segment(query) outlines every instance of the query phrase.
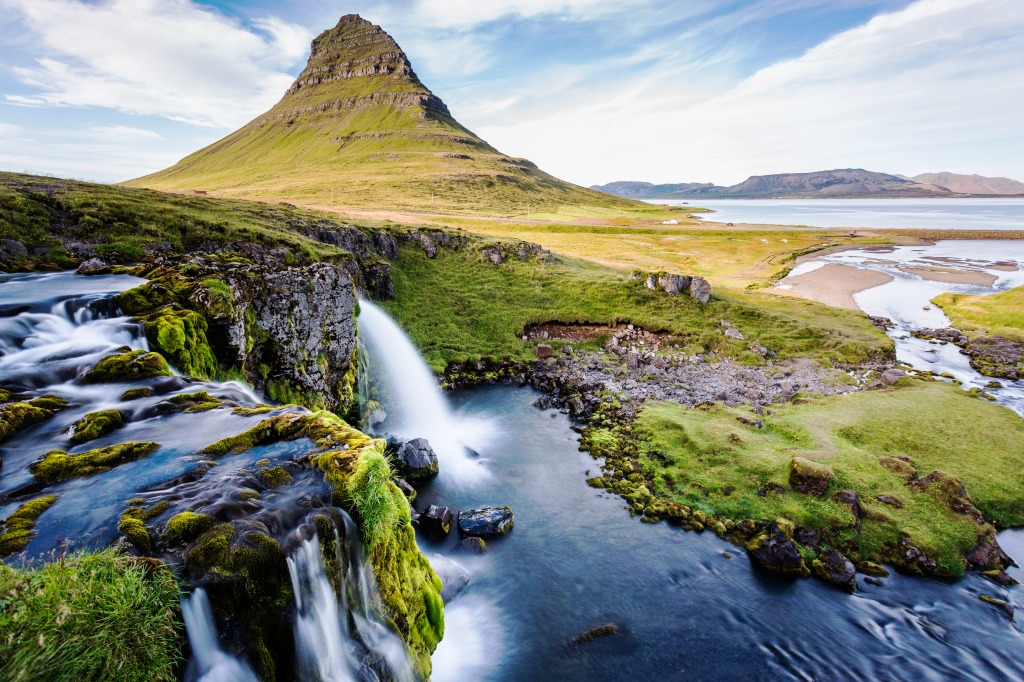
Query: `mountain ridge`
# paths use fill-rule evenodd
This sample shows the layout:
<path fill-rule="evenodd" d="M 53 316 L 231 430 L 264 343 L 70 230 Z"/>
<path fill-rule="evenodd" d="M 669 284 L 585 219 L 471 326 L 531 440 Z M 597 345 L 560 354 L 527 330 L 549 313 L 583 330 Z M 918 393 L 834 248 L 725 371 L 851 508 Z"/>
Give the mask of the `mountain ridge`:
<path fill-rule="evenodd" d="M 241 198 L 278 199 L 323 206 L 336 202 L 346 207 L 427 210 L 509 215 L 573 205 L 636 209 L 629 200 L 583 188 L 545 173 L 529 160 L 504 155 L 456 120 L 445 103 L 419 80 L 408 57 L 385 30 L 352 13 L 312 40 L 308 63 L 277 104 L 231 134 L 191 154 L 169 168 L 123 183 L 127 186 L 179 192 L 200 191 Z"/>

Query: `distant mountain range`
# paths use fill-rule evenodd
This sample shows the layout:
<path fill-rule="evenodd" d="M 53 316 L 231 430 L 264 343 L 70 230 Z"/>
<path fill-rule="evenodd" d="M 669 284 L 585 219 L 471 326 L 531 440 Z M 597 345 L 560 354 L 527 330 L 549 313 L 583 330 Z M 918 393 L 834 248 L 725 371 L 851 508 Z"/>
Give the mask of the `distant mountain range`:
<path fill-rule="evenodd" d="M 727 187 L 704 183 L 655 184 L 635 181 L 619 181 L 591 188 L 630 199 L 718 199 L 737 198 L 748 199 L 793 198 L 948 197 L 965 194 L 1002 195 L 1024 194 L 1024 184 L 1005 178 L 990 178 L 974 175 L 960 175 L 949 173 L 922 174 L 912 177 L 873 172 L 860 169 L 835 169 L 816 172 L 752 176 L 743 182 Z"/>

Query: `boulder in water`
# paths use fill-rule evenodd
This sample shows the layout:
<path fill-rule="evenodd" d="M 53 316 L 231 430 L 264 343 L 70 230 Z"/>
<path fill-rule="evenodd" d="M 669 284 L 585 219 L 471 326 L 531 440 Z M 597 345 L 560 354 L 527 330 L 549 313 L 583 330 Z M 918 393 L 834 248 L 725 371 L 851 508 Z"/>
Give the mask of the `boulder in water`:
<path fill-rule="evenodd" d="M 141 350 L 130 350 L 104 357 L 91 368 L 81 380 L 84 384 L 124 382 L 159 376 L 172 376 L 166 362 L 162 356 L 154 352 L 148 352 Z"/>
<path fill-rule="evenodd" d="M 82 443 L 102 436 L 124 425 L 124 416 L 119 410 L 104 410 L 88 413 L 72 425 L 71 440 L 75 443 Z"/>
<path fill-rule="evenodd" d="M 772 572 L 788 575 L 806 577 L 809 572 L 798 549 L 795 544 L 774 522 L 766 530 L 750 541 L 747 546 L 748 553 L 753 563 L 759 567 Z"/>
<path fill-rule="evenodd" d="M 105 262 L 98 258 L 91 258 L 82 262 L 76 270 L 76 274 L 86 275 L 97 274 L 109 267 Z"/>
<path fill-rule="evenodd" d="M 471 577 L 468 571 L 458 563 L 439 554 L 434 554 L 430 560 L 431 566 L 442 582 L 441 598 L 446 605 L 467 588 L 470 582 Z"/>
<path fill-rule="evenodd" d="M 404 475 L 408 480 L 413 481 L 426 479 L 436 475 L 439 471 L 438 458 L 426 439 L 416 438 L 401 445 L 397 452 L 397 462 Z"/>
<path fill-rule="evenodd" d="M 601 638 L 616 634 L 619 628 L 614 624 L 610 623 L 593 628 L 572 639 L 572 645 L 578 645 L 593 641 Z"/>
<path fill-rule="evenodd" d="M 854 565 L 835 549 L 828 549 L 812 562 L 812 570 L 817 577 L 842 589 L 852 592 L 856 590 L 856 571 Z"/>
<path fill-rule="evenodd" d="M 427 535 L 437 537 L 444 537 L 449 533 L 454 520 L 451 510 L 447 507 L 441 507 L 434 505 L 429 505 L 425 511 L 418 517 L 418 524 L 421 530 Z"/>
<path fill-rule="evenodd" d="M 514 521 L 514 514 L 509 506 L 501 507 L 487 507 L 459 512 L 458 519 L 458 527 L 462 535 L 487 538 L 504 535 L 513 529 Z"/>
<path fill-rule="evenodd" d="M 479 555 L 486 553 L 486 542 L 482 538 L 476 537 L 465 537 L 454 548 L 456 552 L 468 554 Z"/>

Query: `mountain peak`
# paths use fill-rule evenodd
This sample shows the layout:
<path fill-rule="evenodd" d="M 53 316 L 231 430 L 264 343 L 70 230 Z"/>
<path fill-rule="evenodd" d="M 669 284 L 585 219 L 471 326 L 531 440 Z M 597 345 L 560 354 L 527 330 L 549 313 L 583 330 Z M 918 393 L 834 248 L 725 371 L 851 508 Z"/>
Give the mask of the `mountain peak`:
<path fill-rule="evenodd" d="M 355 14 L 348 14 L 313 40 L 307 65 L 273 108 L 218 142 L 196 152 L 167 169 L 126 184 L 164 190 L 214 190 L 225 195 L 284 199 L 321 206 L 334 201 L 353 207 L 410 208 L 513 215 L 561 205 L 619 205 L 625 202 L 562 181 L 539 170 L 532 162 L 503 155 L 454 119 L 445 103 L 419 80 L 407 55 L 385 30 Z"/>

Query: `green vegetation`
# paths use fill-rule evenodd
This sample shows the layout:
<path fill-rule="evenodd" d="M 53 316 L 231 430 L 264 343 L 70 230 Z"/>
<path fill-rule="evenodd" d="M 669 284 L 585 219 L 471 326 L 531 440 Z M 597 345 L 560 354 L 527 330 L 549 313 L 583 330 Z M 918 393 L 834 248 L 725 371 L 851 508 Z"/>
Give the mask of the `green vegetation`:
<path fill-rule="evenodd" d="M 200 391 L 195 393 L 174 395 L 166 401 L 172 404 L 181 406 L 185 406 L 185 412 L 189 413 L 202 412 L 219 407 L 223 402 L 206 391 Z"/>
<path fill-rule="evenodd" d="M 372 548 L 380 539 L 392 534 L 396 528 L 411 523 L 408 503 L 401 491 L 391 483 L 392 472 L 388 460 L 378 443 L 364 449 L 353 474 L 347 483 L 347 493 L 360 518 L 363 537 L 368 547 Z"/>
<path fill-rule="evenodd" d="M 646 404 L 634 428 L 642 443 L 639 461 L 644 481 L 656 498 L 685 505 L 723 519 L 787 520 L 793 524 L 831 532 L 830 541 L 856 559 L 899 562 L 895 549 L 902 534 L 937 562 L 942 573 L 959 576 L 967 566 L 963 555 L 977 544 L 988 526 L 970 514 L 971 503 L 996 527 L 1024 526 L 1024 470 L 1019 444 L 1024 436 L 1024 422 L 1009 410 L 975 399 L 948 383 L 904 380 L 897 387 L 780 406 L 760 430 L 737 421 L 750 413 L 717 405 L 708 409 L 689 409 L 669 403 Z M 804 457 L 818 470 L 827 468 L 835 474 L 822 497 L 791 491 L 791 461 Z M 836 490 L 856 490 L 865 513 L 858 533 L 849 507 L 830 498 Z M 983 445 L 978 442 L 977 433 L 987 434 Z M 925 476 L 936 470 L 946 475 Z"/>
<path fill-rule="evenodd" d="M 173 545 L 185 541 L 190 541 L 210 529 L 214 524 L 214 518 L 206 514 L 185 511 L 177 514 L 168 520 L 164 534 L 160 541 L 167 545 Z"/>
<path fill-rule="evenodd" d="M 25 548 L 31 540 L 33 535 L 33 530 L 39 517 L 57 501 L 58 497 L 51 495 L 32 500 L 23 504 L 12 514 L 6 519 L 0 523 L 0 556 L 7 556 L 18 552 Z"/>
<path fill-rule="evenodd" d="M 436 258 L 428 259 L 419 248 L 403 247 L 393 272 L 395 299 L 383 304 L 417 343 L 430 365 L 440 372 L 448 363 L 503 358 L 527 358 L 532 354 L 532 345 L 520 340 L 524 329 L 529 324 L 547 322 L 633 323 L 651 331 L 666 331 L 678 336 L 678 347 L 697 352 L 718 352 L 754 363 L 765 361 L 746 350 L 754 339 L 783 357 L 806 356 L 850 363 L 864 361 L 891 353 L 893 343 L 862 316 L 803 301 L 761 309 L 738 297 L 713 295 L 711 303 L 703 305 L 684 295 L 674 297 L 644 288 L 639 282 L 628 282 L 598 265 L 567 259 L 521 261 L 513 257 L 498 266 L 491 265 L 476 248 L 439 249 Z M 727 319 L 744 333 L 747 341 L 734 341 L 721 334 L 718 324 L 720 319 Z"/>
<path fill-rule="evenodd" d="M 24 402 L 16 402 L 4 405 L 0 410 L 0 442 L 6 440 L 22 429 L 45 420 L 53 416 L 53 411 Z"/>
<path fill-rule="evenodd" d="M 152 550 L 152 539 L 145 523 L 161 515 L 169 509 L 170 505 L 167 501 L 158 503 L 148 508 L 143 508 L 144 500 L 140 498 L 131 501 L 128 507 L 119 519 L 118 531 L 124 534 L 141 552 L 148 553 Z"/>
<path fill-rule="evenodd" d="M 124 422 L 124 417 L 119 410 L 105 410 L 88 413 L 73 424 L 71 439 L 73 443 L 82 443 L 99 437 L 121 427 Z"/>
<path fill-rule="evenodd" d="M 79 454 L 70 454 L 61 450 L 50 451 L 41 459 L 29 465 L 29 470 L 37 480 L 47 483 L 51 483 L 103 473 L 121 464 L 138 460 L 151 454 L 159 448 L 159 444 L 150 442 L 125 442 L 103 448 L 92 450 Z"/>
<path fill-rule="evenodd" d="M 0 678 L 11 681 L 48 680 L 116 680 L 126 682 L 173 681 L 181 657 L 179 649 L 183 636 L 178 610 L 179 585 L 171 572 L 157 561 L 124 556 L 109 548 L 95 554 L 79 553 L 63 556 L 36 568 L 16 569 L 0 564 L 0 630 Z"/>
<path fill-rule="evenodd" d="M 81 380 L 84 384 L 103 383 L 117 383 L 161 376 L 172 376 L 164 358 L 157 353 L 140 350 L 128 350 L 105 357 L 97 362 Z"/>
<path fill-rule="evenodd" d="M 989 334 L 1019 341 L 1024 341 L 1024 287 L 1019 287 L 1002 292 L 981 296 L 962 294 L 944 293 L 932 300 L 940 306 L 952 322 L 953 326 L 963 331 L 981 331 Z"/>
<path fill-rule="evenodd" d="M 207 341 L 206 334 L 208 324 L 205 317 L 196 311 L 173 308 L 165 308 L 145 317 L 143 325 L 148 339 L 154 348 L 166 356 L 179 371 L 189 376 L 204 379 L 212 378 L 217 373 L 217 363 Z"/>
<path fill-rule="evenodd" d="M 120 401 L 125 402 L 151 397 L 155 395 L 155 393 L 151 387 L 138 387 L 129 389 L 123 392 L 119 398 Z"/>

